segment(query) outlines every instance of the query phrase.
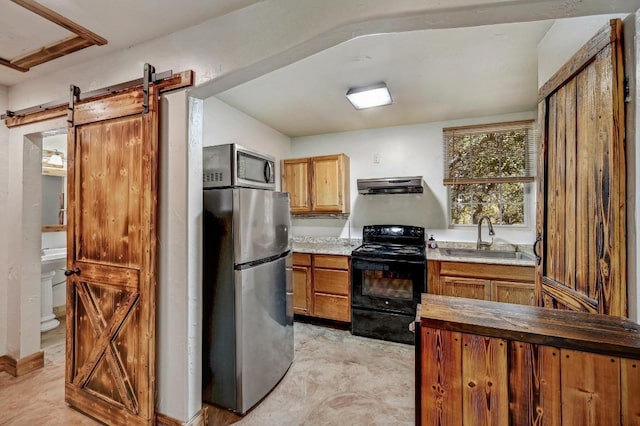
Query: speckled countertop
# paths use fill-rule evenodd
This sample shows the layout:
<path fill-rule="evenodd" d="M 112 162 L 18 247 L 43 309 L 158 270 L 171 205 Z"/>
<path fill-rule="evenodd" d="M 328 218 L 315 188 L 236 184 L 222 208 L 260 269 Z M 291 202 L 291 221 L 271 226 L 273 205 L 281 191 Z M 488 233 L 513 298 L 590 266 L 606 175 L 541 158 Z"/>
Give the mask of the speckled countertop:
<path fill-rule="evenodd" d="M 533 259 L 532 245 L 518 245 L 506 243 L 494 243 L 489 249 L 489 251 L 516 251 L 525 253 L 530 255 L 530 258 L 516 259 L 508 259 L 478 256 L 456 256 L 445 254 L 445 249 L 476 249 L 476 243 L 466 242 L 437 242 L 438 247 L 434 249 L 427 248 L 426 256 L 427 260 L 442 261 L 458 262 L 479 263 L 524 266 L 535 266 L 535 262 Z"/>
<path fill-rule="evenodd" d="M 292 252 L 319 254 L 350 255 L 353 250 L 362 244 L 362 240 L 358 239 L 350 239 L 327 237 L 294 237 L 292 240 Z M 476 243 L 464 242 L 452 242 L 438 241 L 438 249 L 426 249 L 426 256 L 427 260 L 447 261 L 460 262 L 494 264 L 525 266 L 534 266 L 534 260 L 528 259 L 508 259 L 464 256 L 460 257 L 448 255 L 441 249 L 454 248 L 459 248 L 476 249 Z M 532 245 L 514 245 L 506 243 L 494 243 L 490 248 L 491 250 L 508 251 L 517 251 L 532 254 Z"/>
<path fill-rule="evenodd" d="M 292 252 L 319 254 L 350 255 L 353 250 L 362 244 L 362 239 L 351 239 L 351 241 L 343 238 L 323 237 L 294 237 L 292 240 Z"/>

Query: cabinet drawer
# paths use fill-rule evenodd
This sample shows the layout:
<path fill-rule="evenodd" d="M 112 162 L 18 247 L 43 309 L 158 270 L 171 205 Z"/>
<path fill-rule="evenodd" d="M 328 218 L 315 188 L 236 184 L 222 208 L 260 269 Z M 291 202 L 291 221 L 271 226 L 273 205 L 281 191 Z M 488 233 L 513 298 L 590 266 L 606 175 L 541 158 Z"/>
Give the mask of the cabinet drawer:
<path fill-rule="evenodd" d="M 311 256 L 310 254 L 302 253 L 293 253 L 292 262 L 293 260 L 293 265 L 300 266 L 310 266 L 311 264 Z"/>
<path fill-rule="evenodd" d="M 348 270 L 349 266 L 349 260 L 348 256 L 332 255 L 314 255 L 314 266 L 324 268 L 341 269 Z"/>
<path fill-rule="evenodd" d="M 339 296 L 324 294 L 320 294 L 316 293 L 314 297 L 314 316 L 319 317 L 341 321 L 350 322 L 351 318 L 349 298 L 345 296 Z"/>
<path fill-rule="evenodd" d="M 345 296 L 349 295 L 350 283 L 348 271 L 336 270 L 329 270 L 314 268 L 314 291 L 318 292 L 336 294 Z"/>

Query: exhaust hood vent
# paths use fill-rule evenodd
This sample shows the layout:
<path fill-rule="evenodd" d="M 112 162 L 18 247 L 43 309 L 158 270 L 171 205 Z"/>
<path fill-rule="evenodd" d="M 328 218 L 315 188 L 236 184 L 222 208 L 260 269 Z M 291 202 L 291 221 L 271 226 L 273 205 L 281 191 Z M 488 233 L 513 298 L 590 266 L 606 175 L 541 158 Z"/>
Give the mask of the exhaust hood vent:
<path fill-rule="evenodd" d="M 423 193 L 423 181 L 422 176 L 414 176 L 412 177 L 375 178 L 373 179 L 357 179 L 357 186 L 359 194 L 395 194 L 418 193 Z"/>

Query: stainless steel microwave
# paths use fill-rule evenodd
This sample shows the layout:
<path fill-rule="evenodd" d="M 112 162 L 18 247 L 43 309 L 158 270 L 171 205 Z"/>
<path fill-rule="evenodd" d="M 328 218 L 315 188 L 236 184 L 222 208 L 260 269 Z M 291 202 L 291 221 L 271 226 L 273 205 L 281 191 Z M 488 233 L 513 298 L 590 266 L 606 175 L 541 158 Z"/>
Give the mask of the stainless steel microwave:
<path fill-rule="evenodd" d="M 226 144 L 203 148 L 203 188 L 240 187 L 275 190 L 275 158 L 243 147 L 237 144 Z"/>

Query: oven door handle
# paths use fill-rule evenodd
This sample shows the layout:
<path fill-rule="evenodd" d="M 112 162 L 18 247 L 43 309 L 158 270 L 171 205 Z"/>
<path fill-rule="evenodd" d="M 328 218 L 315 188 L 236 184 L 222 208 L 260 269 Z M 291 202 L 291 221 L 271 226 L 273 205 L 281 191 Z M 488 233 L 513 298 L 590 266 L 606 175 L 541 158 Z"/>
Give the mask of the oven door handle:
<path fill-rule="evenodd" d="M 401 260 L 392 259 L 386 258 L 377 258 L 367 257 L 366 259 L 352 256 L 352 260 L 357 262 L 374 264 L 387 263 L 398 263 L 416 265 L 425 265 L 427 260 L 423 261 Z"/>

